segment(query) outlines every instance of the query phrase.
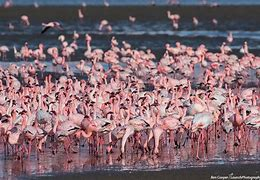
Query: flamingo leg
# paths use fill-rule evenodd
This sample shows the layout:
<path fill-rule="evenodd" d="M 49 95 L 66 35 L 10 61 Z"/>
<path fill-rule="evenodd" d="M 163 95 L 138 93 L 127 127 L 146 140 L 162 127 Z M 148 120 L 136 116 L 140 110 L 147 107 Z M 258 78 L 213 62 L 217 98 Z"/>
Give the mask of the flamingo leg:
<path fill-rule="evenodd" d="M 215 137 L 215 141 L 216 143 L 217 135 L 217 125 L 218 124 L 214 123 L 214 129 Z"/>
<path fill-rule="evenodd" d="M 226 132 L 225 139 L 225 146 L 224 153 L 227 153 L 227 150 L 228 146 L 227 148 L 228 144 L 228 134 Z"/>
<path fill-rule="evenodd" d="M 4 137 L 3 136 L 4 149 L 4 155 L 6 158 L 7 152 L 7 144 Z"/>
<path fill-rule="evenodd" d="M 29 158 L 31 154 L 31 150 L 32 142 L 30 139 L 29 141 L 28 144 L 29 142 L 28 149 L 28 156 Z"/>
<path fill-rule="evenodd" d="M 63 142 L 64 147 L 67 158 L 67 162 L 70 163 L 72 162 L 72 160 L 70 156 L 69 155 L 69 151 L 71 144 L 69 137 L 66 137 L 64 141 Z"/>
<path fill-rule="evenodd" d="M 160 127 L 156 127 L 153 129 L 154 139 L 155 144 L 154 147 L 154 154 L 158 154 L 159 152 L 159 147 L 158 149 L 159 145 L 160 137 L 162 135 L 163 131 L 164 130 Z"/>
<path fill-rule="evenodd" d="M 257 145 L 256 149 L 258 153 L 259 141 L 260 133 L 260 129 L 257 130 L 258 132 L 257 140 L 256 147 Z"/>
<path fill-rule="evenodd" d="M 101 152 L 102 153 L 103 153 L 103 149 L 104 141 L 104 137 L 102 136 L 100 136 L 99 149 Z"/>
<path fill-rule="evenodd" d="M 140 132 L 136 132 L 134 135 L 134 145 L 133 146 L 135 150 L 136 148 L 136 152 L 138 155 L 138 149 L 140 146 L 141 142 L 140 141 L 141 133 Z"/>
<path fill-rule="evenodd" d="M 197 145 L 197 149 L 196 158 L 199 159 L 200 159 L 199 156 L 199 150 L 200 144 L 200 140 L 202 137 L 202 130 L 199 135 Z"/>
<path fill-rule="evenodd" d="M 148 151 L 148 145 L 149 141 L 153 138 L 154 134 L 153 136 L 153 132 L 154 131 L 150 130 L 148 136 L 148 137 L 144 143 L 144 148 L 146 151 L 147 153 Z"/>
<path fill-rule="evenodd" d="M 236 129 L 235 127 L 233 134 L 233 141 L 234 141 L 233 143 L 235 146 L 236 142 Z"/>
<path fill-rule="evenodd" d="M 207 129 L 205 130 L 204 131 L 204 135 L 205 133 L 204 138 L 205 152 L 206 153 L 208 153 L 208 129 Z"/>
<path fill-rule="evenodd" d="M 245 144 L 245 149 L 247 149 L 249 145 L 250 139 L 250 134 L 251 130 L 249 128 L 248 132 L 248 136 L 247 134 Z"/>
<path fill-rule="evenodd" d="M 121 155 L 125 153 L 125 148 L 126 142 L 129 136 L 134 134 L 134 128 L 132 127 L 127 127 L 124 135 L 122 139 L 121 150 Z"/>
<path fill-rule="evenodd" d="M 109 132 L 108 137 L 109 145 L 107 145 L 106 149 L 106 153 L 112 153 L 113 152 L 112 139 L 112 134 L 113 133 Z"/>

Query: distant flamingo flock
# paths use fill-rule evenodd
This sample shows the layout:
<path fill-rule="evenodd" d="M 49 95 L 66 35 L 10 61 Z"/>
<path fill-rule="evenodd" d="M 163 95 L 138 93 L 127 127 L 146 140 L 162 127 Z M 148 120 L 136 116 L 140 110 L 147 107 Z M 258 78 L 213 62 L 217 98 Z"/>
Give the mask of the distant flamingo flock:
<path fill-rule="evenodd" d="M 68 62 L 78 49 L 78 40 L 81 35 L 74 31 L 72 41 L 67 41 L 63 34 L 58 37 L 58 45 L 45 49 L 44 44 L 39 44 L 38 49 L 31 49 L 27 41 L 20 50 L 13 46 L 15 60 L 24 60 L 24 65 L 11 64 L 6 68 L 0 68 L 0 136 L 5 156 L 14 155 L 21 160 L 30 157 L 33 150 L 37 153 L 37 158 L 49 148 L 54 154 L 65 151 L 68 162 L 72 161 L 70 153 L 77 152 L 82 144 L 88 145 L 90 155 L 96 156 L 105 155 L 102 150 L 107 153 L 120 152 L 119 160 L 129 153 L 128 149 L 134 149 L 144 154 L 160 155 L 163 149 L 162 145 L 167 138 L 178 148 L 194 148 L 194 158 L 199 159 L 202 152 L 206 152 L 208 140 L 223 136 L 226 142 L 233 140 L 234 147 L 247 146 L 251 131 L 256 131 L 260 137 L 260 58 L 251 53 L 246 41 L 241 47 L 241 56 L 234 55 L 229 45 L 234 40 L 231 31 L 217 53 L 210 52 L 203 44 L 196 48 L 189 47 L 177 42 L 173 45 L 165 44 L 165 51 L 162 57 L 156 57 L 150 49 L 144 50 L 134 49 L 128 42 L 119 43 L 114 36 L 111 40 L 111 46 L 109 50 L 95 49 L 91 46 L 92 38 L 90 34 L 83 35 L 86 43 L 85 59 L 80 60 L 76 67 L 79 72 L 73 72 Z M 52 67 L 61 67 L 62 71 L 58 79 L 45 72 L 46 67 L 45 60 L 52 60 Z M 43 23 L 42 36 L 54 27 L 57 31 L 62 29 L 60 22 Z M 177 30 L 180 18 L 179 14 L 173 14 L 168 11 L 167 16 L 172 22 L 173 27 Z M 3 61 L 7 59 L 10 53 L 9 47 L 2 45 L 0 49 L 0 55 Z M 100 31 L 112 31 L 112 27 L 107 20 L 102 20 L 99 27 Z M 249 73 L 253 73 L 257 81 L 253 87 L 247 88 Z M 23 15 L 21 19 L 23 26 L 30 26 L 29 16 Z M 195 70 L 196 66 L 201 69 L 203 76 L 196 77 Z M 199 24 L 199 20 L 194 16 L 192 20 L 195 27 Z M 84 19 L 84 15 L 79 8 L 78 13 L 80 19 Z M 137 20 L 134 16 L 129 16 L 129 20 L 133 23 Z M 217 25 L 217 20 L 213 18 L 212 22 Z M 14 28 L 11 23 L 8 28 Z"/>

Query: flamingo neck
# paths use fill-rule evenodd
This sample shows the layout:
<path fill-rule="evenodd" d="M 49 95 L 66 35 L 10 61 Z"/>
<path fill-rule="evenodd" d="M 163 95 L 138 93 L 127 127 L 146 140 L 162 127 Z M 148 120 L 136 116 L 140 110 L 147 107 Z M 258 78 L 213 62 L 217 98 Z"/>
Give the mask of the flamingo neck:
<path fill-rule="evenodd" d="M 227 114 L 226 115 L 227 107 L 224 107 L 224 121 L 228 121 Z"/>
<path fill-rule="evenodd" d="M 197 95 L 195 97 L 195 101 L 196 103 L 200 103 L 203 107 L 207 108 L 207 104 Z"/>
<path fill-rule="evenodd" d="M 6 114 L 10 115 L 8 114 L 10 114 L 13 103 L 13 100 L 11 100 L 8 108 Z"/>
<path fill-rule="evenodd" d="M 255 93 L 253 93 L 252 98 L 252 105 L 255 106 L 257 105 L 257 102 Z"/>
<path fill-rule="evenodd" d="M 185 115 L 186 117 L 187 108 L 185 108 L 187 107 L 183 108 L 182 114 L 180 122 L 183 122 Z"/>
<path fill-rule="evenodd" d="M 27 115 L 26 117 L 22 117 L 22 132 L 24 130 L 27 125 Z"/>
<path fill-rule="evenodd" d="M 246 108 L 243 108 L 242 117 L 242 118 L 244 121 L 247 117 L 246 112 Z"/>

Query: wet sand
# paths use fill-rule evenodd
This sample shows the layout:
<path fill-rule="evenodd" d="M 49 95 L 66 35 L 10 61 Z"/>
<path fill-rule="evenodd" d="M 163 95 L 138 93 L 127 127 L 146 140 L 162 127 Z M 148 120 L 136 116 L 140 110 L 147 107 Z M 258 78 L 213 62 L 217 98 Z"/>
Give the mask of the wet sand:
<path fill-rule="evenodd" d="M 160 179 L 171 180 L 180 179 L 184 180 L 188 180 L 192 179 L 194 180 L 207 179 L 214 179 L 214 176 L 218 178 L 231 178 L 231 177 L 235 178 L 241 176 L 245 176 L 253 178 L 256 177 L 260 180 L 260 164 L 232 164 L 230 165 L 213 165 L 208 167 L 198 168 L 187 168 L 170 170 L 150 171 L 101 171 L 103 170 L 98 171 L 94 171 L 78 173 L 53 174 L 41 176 L 30 176 L 29 179 L 65 179 L 63 180 L 70 179 L 91 179 L 100 180 L 104 179 L 109 180 L 122 180 L 120 179 L 129 180 L 134 180 L 138 179 L 143 180 L 147 179 L 152 180 Z M 21 179 L 26 179 L 29 177 L 21 177 Z M 245 179 L 247 177 L 241 177 L 241 179 Z"/>

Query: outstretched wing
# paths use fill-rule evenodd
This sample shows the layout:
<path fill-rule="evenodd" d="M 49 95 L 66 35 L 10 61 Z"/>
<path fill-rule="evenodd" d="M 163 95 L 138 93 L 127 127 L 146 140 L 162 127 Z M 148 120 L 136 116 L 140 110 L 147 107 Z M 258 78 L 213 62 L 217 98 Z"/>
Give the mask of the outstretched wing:
<path fill-rule="evenodd" d="M 45 33 L 47 30 L 51 28 L 50 26 L 46 26 L 41 32 L 41 34 Z"/>

